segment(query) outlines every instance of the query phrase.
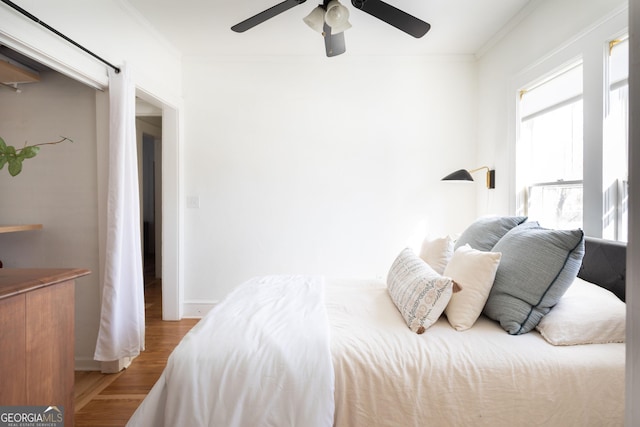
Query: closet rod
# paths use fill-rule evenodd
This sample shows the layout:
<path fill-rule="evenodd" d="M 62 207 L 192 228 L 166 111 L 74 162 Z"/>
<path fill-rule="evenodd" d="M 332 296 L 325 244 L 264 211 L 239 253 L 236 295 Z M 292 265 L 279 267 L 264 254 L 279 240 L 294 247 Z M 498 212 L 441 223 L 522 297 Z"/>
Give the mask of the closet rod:
<path fill-rule="evenodd" d="M 118 68 L 86 48 L 68 37 L 50 26 L 39 19 L 24 9 L 9 0 L 1 0 L 1 1 L 30 19 L 62 38 L 103 63 L 108 66 L 115 70 L 116 74 L 120 72 L 120 68 Z"/>
<path fill-rule="evenodd" d="M 2 87 L 13 91 L 17 93 L 20 93 L 21 91 L 17 86 L 17 84 L 14 86 L 8 84 L 2 83 L 0 83 L 0 87 Z"/>

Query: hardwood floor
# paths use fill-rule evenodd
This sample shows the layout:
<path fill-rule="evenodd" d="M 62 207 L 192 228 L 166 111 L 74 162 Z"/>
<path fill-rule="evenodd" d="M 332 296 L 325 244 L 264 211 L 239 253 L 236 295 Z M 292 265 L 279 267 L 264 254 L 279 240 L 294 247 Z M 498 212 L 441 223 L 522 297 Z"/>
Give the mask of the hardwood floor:
<path fill-rule="evenodd" d="M 177 322 L 161 321 L 161 280 L 153 280 L 145 286 L 146 322 L 146 350 L 132 362 L 129 368 L 116 374 L 102 374 L 98 372 L 76 372 L 75 383 L 75 427 L 123 427 L 159 377 L 171 352 L 187 332 L 197 323 L 198 319 L 184 319 Z"/>

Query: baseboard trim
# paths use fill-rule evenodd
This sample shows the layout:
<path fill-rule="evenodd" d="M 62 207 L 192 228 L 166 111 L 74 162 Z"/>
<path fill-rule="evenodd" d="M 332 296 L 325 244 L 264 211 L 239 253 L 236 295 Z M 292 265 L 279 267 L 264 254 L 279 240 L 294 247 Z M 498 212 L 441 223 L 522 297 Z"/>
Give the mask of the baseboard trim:
<path fill-rule="evenodd" d="M 193 301 L 185 301 L 183 304 L 183 318 L 201 318 L 205 316 L 219 301 L 215 300 L 209 301 L 195 300 Z"/>
<path fill-rule="evenodd" d="M 135 357 L 125 357 L 120 359 L 112 361 L 104 362 L 100 362 L 100 369 L 102 373 L 106 374 L 117 373 L 129 367 L 134 358 Z"/>
<path fill-rule="evenodd" d="M 75 358 L 74 367 L 75 371 L 101 371 L 101 362 L 86 358 Z"/>

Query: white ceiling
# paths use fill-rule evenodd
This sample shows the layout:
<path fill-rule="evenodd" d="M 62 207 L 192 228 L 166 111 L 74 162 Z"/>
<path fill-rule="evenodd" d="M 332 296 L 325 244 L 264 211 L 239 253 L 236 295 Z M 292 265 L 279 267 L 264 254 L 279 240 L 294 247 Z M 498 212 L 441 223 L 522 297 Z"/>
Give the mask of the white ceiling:
<path fill-rule="evenodd" d="M 322 36 L 307 27 L 302 20 L 320 1 L 309 0 L 243 33 L 236 33 L 230 30 L 231 26 L 280 2 L 280 0 L 125 0 L 176 48 L 186 55 L 324 55 L 324 46 Z M 431 30 L 422 38 L 416 39 L 357 9 L 347 0 L 342 0 L 343 4 L 350 10 L 350 21 L 353 27 L 345 32 L 347 55 L 411 55 L 415 54 L 448 55 L 473 55 L 481 51 L 486 44 L 507 25 L 513 25 L 513 18 L 522 15 L 535 0 L 388 0 L 388 3 L 431 24 Z"/>

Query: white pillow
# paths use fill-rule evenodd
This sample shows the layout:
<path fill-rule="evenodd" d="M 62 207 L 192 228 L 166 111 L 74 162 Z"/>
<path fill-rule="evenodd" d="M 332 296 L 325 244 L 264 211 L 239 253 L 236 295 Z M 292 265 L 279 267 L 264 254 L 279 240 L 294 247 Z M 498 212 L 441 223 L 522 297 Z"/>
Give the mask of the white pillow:
<path fill-rule="evenodd" d="M 536 328 L 547 341 L 554 345 L 568 345 L 610 343 L 621 343 L 625 341 L 626 304 L 608 290 L 577 277 L 555 307 L 546 315 L 542 318 Z"/>
<path fill-rule="evenodd" d="M 453 254 L 454 242 L 450 236 L 432 239 L 427 237 L 423 240 L 419 257 L 432 267 L 438 274 L 442 274 Z"/>
<path fill-rule="evenodd" d="M 488 252 L 476 250 L 466 244 L 457 249 L 444 271 L 443 275 L 450 278 L 462 288 L 462 292 L 454 293 L 445 311 L 448 321 L 458 332 L 471 328 L 480 315 L 487 300 L 492 287 L 501 256 L 500 252 Z"/>
<path fill-rule="evenodd" d="M 387 281 L 388 290 L 392 300 L 404 318 L 411 331 L 421 334 L 440 317 L 451 297 L 453 284 L 451 279 L 440 275 L 431 267 L 416 255 L 411 249 L 407 248 L 400 253 L 393 263 L 388 274 Z"/>

